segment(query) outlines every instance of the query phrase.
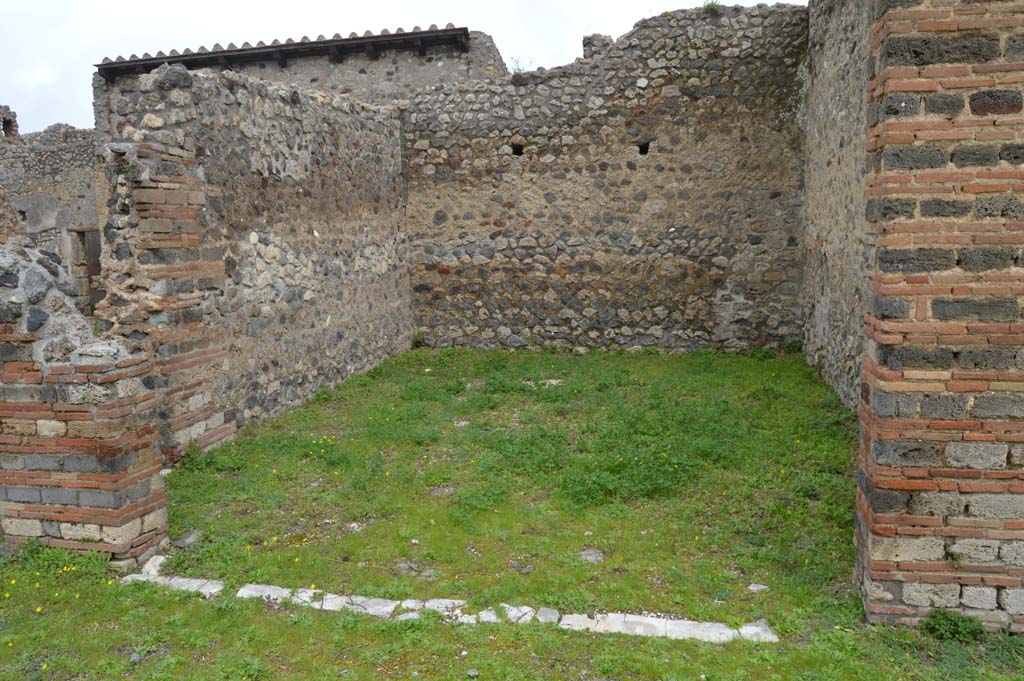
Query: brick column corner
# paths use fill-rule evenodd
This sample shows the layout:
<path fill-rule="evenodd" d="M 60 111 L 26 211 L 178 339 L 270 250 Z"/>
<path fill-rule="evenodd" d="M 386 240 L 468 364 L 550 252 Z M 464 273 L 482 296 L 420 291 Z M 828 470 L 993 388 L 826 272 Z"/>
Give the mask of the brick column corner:
<path fill-rule="evenodd" d="M 148 386 L 153 367 L 146 357 L 129 351 L 119 339 L 98 335 L 94 321 L 75 309 L 75 286 L 53 256 L 15 238 L 0 246 L 0 527 L 6 540 L 15 544 L 34 539 L 43 544 L 80 551 L 99 550 L 123 560 L 134 560 L 166 538 L 167 524 L 157 432 L 151 417 L 159 396 Z"/>
<path fill-rule="evenodd" d="M 867 272 L 871 296 L 865 317 L 867 338 L 860 412 L 863 437 L 860 455 L 856 534 L 859 580 L 869 621 L 913 625 L 938 606 L 978 617 L 989 626 L 1024 632 L 1024 322 L 1021 304 L 1024 293 L 1024 206 L 1020 194 L 1024 192 L 1024 2 L 952 2 L 933 0 L 880 2 L 870 41 L 873 76 L 868 93 L 867 224 L 872 251 Z"/>

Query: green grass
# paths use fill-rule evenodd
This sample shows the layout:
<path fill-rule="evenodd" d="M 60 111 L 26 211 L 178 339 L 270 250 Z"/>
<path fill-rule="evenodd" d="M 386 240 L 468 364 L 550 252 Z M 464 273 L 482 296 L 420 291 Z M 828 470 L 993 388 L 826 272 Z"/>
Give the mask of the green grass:
<path fill-rule="evenodd" d="M 251 581 L 395 598 L 461 597 L 482 608 L 504 602 L 551 606 L 566 611 L 649 611 L 739 625 L 765 616 L 784 642 L 774 646 L 704 644 L 570 633 L 548 626 L 471 628 L 426 621 L 394 623 L 223 598 L 209 602 L 149 587 L 112 584 L 98 561 L 37 548 L 0 563 L 0 577 L 10 597 L 0 600 L 0 678 L 337 678 L 371 678 L 415 672 L 428 679 L 461 678 L 473 667 L 485 678 L 790 679 L 1012 679 L 1024 671 L 1024 645 L 1015 637 L 985 634 L 978 642 L 960 643 L 916 631 L 865 627 L 852 581 L 853 418 L 797 355 L 695 353 L 684 355 L 597 353 L 586 355 L 416 350 L 342 385 L 208 453 L 193 452 L 167 480 L 173 534 L 202 528 L 203 541 L 173 555 L 168 569 L 181 575 L 225 579 L 230 589 Z M 600 565 L 579 560 L 579 551 L 592 546 L 606 553 Z M 772 590 L 755 596 L 745 589 L 750 582 L 769 584 Z"/>
<path fill-rule="evenodd" d="M 715 16 L 722 14 L 722 4 L 716 0 L 705 0 L 703 7 L 704 12 L 710 15 Z"/>

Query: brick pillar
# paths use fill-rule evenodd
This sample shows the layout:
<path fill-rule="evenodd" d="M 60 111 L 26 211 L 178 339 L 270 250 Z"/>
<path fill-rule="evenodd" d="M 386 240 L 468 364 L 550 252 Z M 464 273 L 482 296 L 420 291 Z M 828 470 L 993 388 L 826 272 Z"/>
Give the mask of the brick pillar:
<path fill-rule="evenodd" d="M 234 411 L 217 393 L 227 347 L 219 311 L 227 275 L 222 233 L 207 217 L 207 204 L 220 205 L 221 191 L 208 185 L 195 169 L 194 151 L 187 140 L 182 146 L 147 143 L 112 146 L 106 167 L 110 196 L 103 235 L 101 262 L 108 295 L 96 306 L 96 318 L 85 318 L 72 303 L 76 287 L 66 274 L 39 252 L 10 242 L 0 252 L 0 512 L 4 537 L 17 543 L 30 538 L 59 547 L 106 551 L 119 559 L 135 559 L 166 537 L 167 521 L 161 471 L 165 459 L 177 460 L 189 445 L 208 447 L 233 435 L 237 427 Z"/>
<path fill-rule="evenodd" d="M 233 436 L 237 429 L 236 412 L 218 396 L 216 386 L 227 355 L 227 341 L 217 307 L 227 280 L 224 241 L 219 229 L 207 219 L 207 201 L 220 205 L 221 191 L 207 184 L 196 170 L 195 151 L 187 139 L 183 147 L 152 143 L 116 145 L 107 164 L 114 192 L 113 208 L 104 233 L 104 280 L 108 287 L 107 297 L 98 305 L 97 313 L 108 332 L 131 341 L 132 347 L 151 358 L 154 370 L 149 382 L 161 391 L 161 403 L 155 414 L 163 455 L 173 462 L 179 459 L 190 444 L 204 449 Z"/>
<path fill-rule="evenodd" d="M 1021 305 L 1024 290 L 1024 138 L 1024 2 L 951 2 L 947 0 L 881 1 L 870 41 L 873 75 L 868 94 L 867 224 L 872 250 L 867 271 L 872 298 L 867 307 L 861 419 L 863 433 L 857 501 L 858 573 L 869 621 L 913 624 L 937 606 L 978 616 L 991 627 L 1007 625 L 1024 633 L 1024 322 Z"/>
<path fill-rule="evenodd" d="M 16 543 L 32 538 L 45 544 L 77 550 L 101 550 L 119 559 L 134 559 L 165 538 L 167 527 L 163 487 L 159 472 L 163 462 L 157 444 L 157 432 L 152 415 L 159 396 L 145 385 L 153 367 L 144 356 L 130 353 L 117 339 L 95 337 L 92 323 L 74 307 L 74 286 L 50 256 L 12 240 L 0 252 L 0 518 L 4 538 Z"/>

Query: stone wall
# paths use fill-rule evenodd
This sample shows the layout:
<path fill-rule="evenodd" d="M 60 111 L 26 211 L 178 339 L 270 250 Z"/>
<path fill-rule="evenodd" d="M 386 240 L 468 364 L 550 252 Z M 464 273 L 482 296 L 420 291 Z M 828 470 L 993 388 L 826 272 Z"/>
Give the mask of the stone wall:
<path fill-rule="evenodd" d="M 110 167 L 119 207 L 104 232 L 104 278 L 112 283 L 99 311 L 119 335 L 133 338 L 157 358 L 166 382 L 164 449 L 174 459 L 190 441 L 205 446 L 229 434 L 242 421 L 272 415 L 310 396 L 315 389 L 370 367 L 410 345 L 412 322 L 406 246 L 400 229 L 402 192 L 399 120 L 395 110 L 360 104 L 348 98 L 271 84 L 234 73 L 190 72 L 177 65 L 109 85 L 97 80 L 97 98 L 110 113 L 98 127 L 101 135 L 115 142 Z"/>
<path fill-rule="evenodd" d="M 96 152 L 93 131 L 76 129 L 65 125 L 54 125 L 39 133 L 18 135 L 15 126 L 15 135 L 0 136 L 0 180 L 10 196 L 10 202 L 18 217 L 17 231 L 27 236 L 34 246 L 58 253 L 66 260 L 73 257 L 85 232 L 98 231 L 96 180 L 99 162 Z M 74 272 L 81 280 L 85 273 Z M 79 282 L 80 288 L 85 289 L 85 282 Z"/>
<path fill-rule="evenodd" d="M 67 296 L 74 291 L 55 254 L 27 249 L 19 236 L 0 251 L 0 447 L 0 492 L 5 536 L 17 542 L 31 536 L 51 545 L 105 550 L 129 560 L 141 555 L 167 532 L 159 470 L 165 458 L 177 459 L 189 445 L 208 446 L 230 437 L 242 422 L 275 414 L 326 386 L 409 347 L 413 328 L 408 258 L 400 228 L 402 185 L 398 112 L 356 103 L 346 98 L 273 85 L 236 74 L 190 73 L 180 66 L 97 86 L 100 134 L 109 139 L 104 186 L 110 191 L 101 262 L 107 294 L 91 319 L 81 315 Z"/>
<path fill-rule="evenodd" d="M 797 71 L 806 47 L 807 17 L 803 7 L 724 8 L 720 16 L 697 9 L 668 13 L 643 21 L 615 43 L 591 40 L 590 57 L 564 67 L 484 81 L 448 84 L 413 96 L 406 114 L 405 149 L 409 190 L 406 225 L 415 259 L 413 278 L 418 326 L 430 345 L 695 348 L 710 345 L 729 348 L 775 345 L 800 338 L 801 220 L 803 158 L 799 124 L 800 92 Z"/>
<path fill-rule="evenodd" d="M 869 620 L 912 624 L 940 605 L 978 616 L 990 625 L 1024 632 L 1024 386 L 1021 265 L 1024 177 L 1024 2 L 950 2 L 943 0 L 905 0 L 881 3 L 869 39 L 873 77 L 869 84 L 867 223 L 875 247 L 866 273 L 874 301 L 866 312 L 867 352 L 863 363 L 862 444 L 857 505 L 858 568 Z"/>
<path fill-rule="evenodd" d="M 507 74 L 507 68 L 490 35 L 475 31 L 470 33 L 467 52 L 457 45 L 427 47 L 420 53 L 409 48 L 381 50 L 372 54 L 349 54 L 340 62 L 331 61 L 327 56 L 289 58 L 283 66 L 271 58 L 263 62 L 233 65 L 233 70 L 255 78 L 338 94 L 349 94 L 361 101 L 379 104 L 410 98 L 417 92 L 442 84 L 473 81 Z"/>
<path fill-rule="evenodd" d="M 0 506 L 6 536 L 136 558 L 167 532 L 158 470 L 164 459 L 225 440 L 245 421 L 272 415 L 327 385 L 409 347 L 416 325 L 431 346 L 747 348 L 804 339 L 809 357 L 846 401 L 858 400 L 862 430 L 856 508 L 857 575 L 870 621 L 916 623 L 933 607 L 949 607 L 1024 633 L 1024 313 L 1020 269 L 1024 244 L 1024 1 L 876 0 L 864 3 L 816 0 L 808 10 L 788 6 L 680 11 L 645 20 L 620 40 L 588 36 L 583 59 L 569 66 L 508 77 L 491 48 L 414 63 L 407 56 L 349 57 L 353 72 L 296 59 L 280 85 L 233 72 L 189 71 L 179 65 L 96 83 L 97 133 L 105 148 L 100 271 L 105 296 L 91 318 L 76 310 L 76 284 L 62 272 L 61 255 L 34 247 L 17 209 L 24 170 L 0 178 Z M 8 124 L 0 141 L 0 167 L 39 142 Z M 401 99 L 402 114 L 309 86 Z"/>
<path fill-rule="evenodd" d="M 873 17 L 867 3 L 838 0 L 823 0 L 809 4 L 810 36 L 807 65 L 807 98 L 803 115 L 805 136 L 805 233 L 803 241 L 803 291 L 804 345 L 808 359 L 849 406 L 859 400 L 860 358 L 863 352 L 864 272 L 866 244 L 864 178 L 866 154 L 862 139 L 866 128 L 864 92 L 869 78 L 867 45 L 868 33 Z"/>
<path fill-rule="evenodd" d="M 17 214 L 14 209 L 10 206 L 9 197 L 4 187 L 0 183 L 0 245 L 7 243 L 16 233 L 18 222 Z"/>

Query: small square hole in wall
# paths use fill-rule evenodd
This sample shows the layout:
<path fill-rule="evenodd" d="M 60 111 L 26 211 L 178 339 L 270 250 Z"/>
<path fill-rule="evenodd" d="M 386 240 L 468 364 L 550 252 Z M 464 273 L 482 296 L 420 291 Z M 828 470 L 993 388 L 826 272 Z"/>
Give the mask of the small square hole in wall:
<path fill-rule="evenodd" d="M 5 137 L 9 137 L 14 136 L 15 131 L 15 127 L 13 119 L 5 119 L 0 120 L 0 136 Z"/>
<path fill-rule="evenodd" d="M 649 142 L 638 143 L 638 151 L 640 155 L 648 155 L 650 146 Z"/>
<path fill-rule="evenodd" d="M 512 144 L 512 151 L 513 155 L 518 156 L 522 156 L 524 152 L 524 146 L 521 144 Z"/>

